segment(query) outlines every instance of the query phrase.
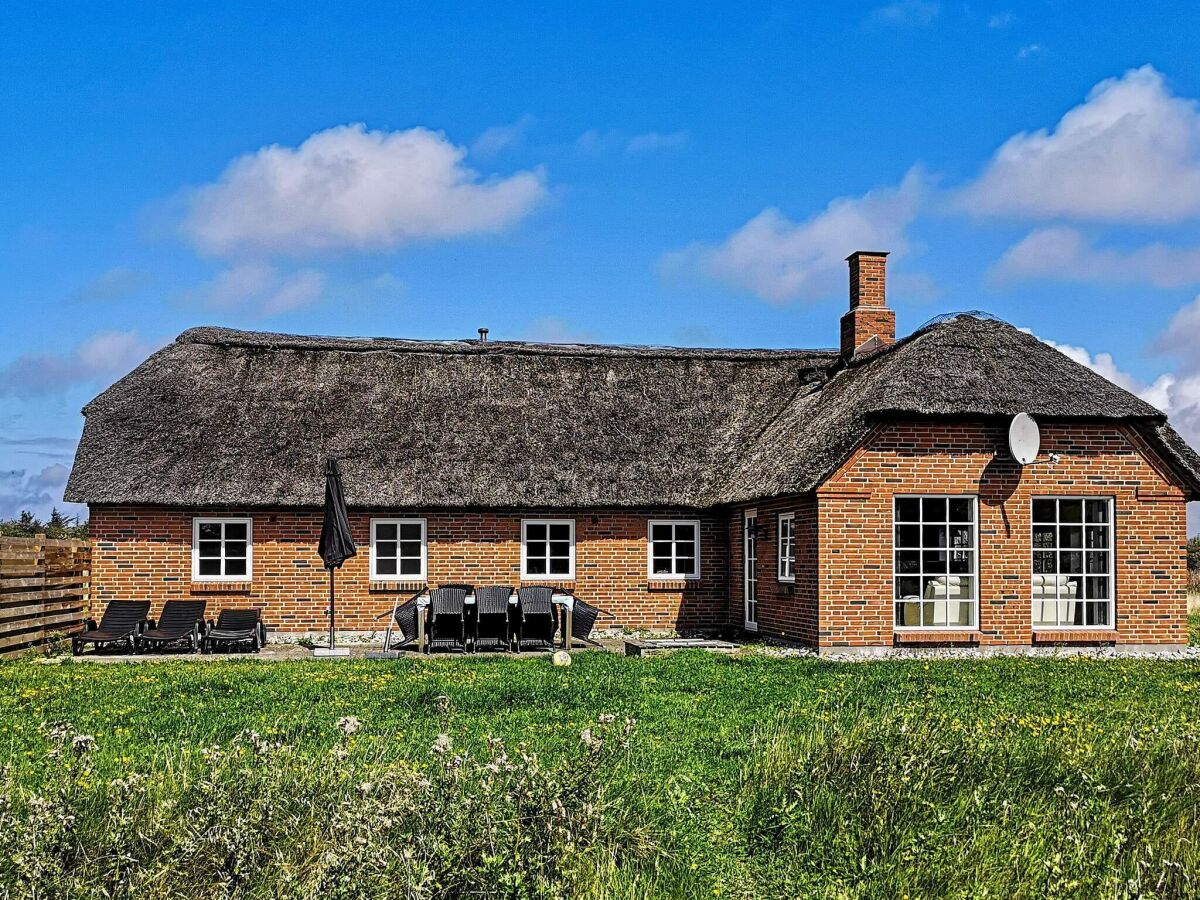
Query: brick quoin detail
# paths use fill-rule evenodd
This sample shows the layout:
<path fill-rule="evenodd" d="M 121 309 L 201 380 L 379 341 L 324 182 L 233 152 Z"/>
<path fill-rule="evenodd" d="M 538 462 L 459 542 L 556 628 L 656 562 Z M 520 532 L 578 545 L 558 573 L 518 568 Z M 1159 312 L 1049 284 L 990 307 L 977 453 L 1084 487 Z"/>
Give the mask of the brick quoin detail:
<path fill-rule="evenodd" d="M 354 631 L 379 630 L 387 624 L 374 618 L 391 610 L 396 595 L 415 591 L 419 584 L 380 588 L 369 580 L 369 521 L 375 517 L 419 517 L 427 519 L 429 586 L 453 582 L 520 587 L 520 530 L 522 518 L 574 518 L 576 530 L 576 579 L 554 583 L 570 586 L 579 596 L 616 615 L 616 625 L 634 629 L 715 629 L 726 624 L 726 516 L 667 509 L 562 511 L 460 512 L 381 509 L 351 512 L 351 527 L 360 553 L 337 571 L 338 628 Z M 112 598 L 150 599 L 156 616 L 167 599 L 206 598 L 206 617 L 214 618 L 222 607 L 260 607 L 270 628 L 285 632 L 320 631 L 327 626 L 328 575 L 317 553 L 321 521 L 320 510 L 273 509 L 255 510 L 93 505 L 89 526 L 93 541 L 93 615 L 97 615 Z M 247 516 L 253 519 L 253 579 L 250 584 L 191 582 L 192 519 L 197 516 Z M 649 519 L 700 519 L 701 578 L 695 581 L 653 581 L 648 578 L 647 531 Z M 612 620 L 602 619 L 598 627 L 608 627 Z"/>

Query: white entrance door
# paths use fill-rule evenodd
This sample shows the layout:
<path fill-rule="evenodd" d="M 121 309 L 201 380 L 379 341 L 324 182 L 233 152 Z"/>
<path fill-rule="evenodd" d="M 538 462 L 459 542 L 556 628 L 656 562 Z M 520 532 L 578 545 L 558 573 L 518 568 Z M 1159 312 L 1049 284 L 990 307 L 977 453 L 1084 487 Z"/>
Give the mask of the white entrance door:
<path fill-rule="evenodd" d="M 757 610 L 757 540 L 756 536 L 757 510 L 746 510 L 744 524 L 744 628 L 749 631 L 758 631 Z"/>

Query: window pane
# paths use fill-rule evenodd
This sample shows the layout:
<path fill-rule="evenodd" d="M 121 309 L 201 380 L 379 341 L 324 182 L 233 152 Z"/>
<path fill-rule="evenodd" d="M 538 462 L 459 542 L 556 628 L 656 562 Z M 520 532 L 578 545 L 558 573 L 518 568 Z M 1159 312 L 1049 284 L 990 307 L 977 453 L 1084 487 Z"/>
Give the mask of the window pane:
<path fill-rule="evenodd" d="M 1045 575 L 1035 574 L 1033 578 L 1033 596 L 1035 599 L 1050 600 L 1057 598 L 1057 592 L 1058 578 L 1054 575 Z M 1035 604 L 1035 614 L 1037 605 Z"/>
<path fill-rule="evenodd" d="M 922 528 L 922 545 L 926 548 L 935 548 L 947 546 L 947 526 L 943 525 L 924 525 Z"/>
<path fill-rule="evenodd" d="M 408 558 L 417 558 L 421 557 L 422 545 L 420 541 L 404 541 L 399 544 L 399 555 Z"/>
<path fill-rule="evenodd" d="M 676 539 L 682 541 L 690 541 L 694 542 L 696 540 L 695 525 L 686 523 L 676 525 L 675 531 Z"/>
<path fill-rule="evenodd" d="M 203 540 L 208 539 L 219 539 L 221 536 L 221 525 L 218 523 L 205 523 L 201 522 L 198 527 L 199 538 Z"/>
<path fill-rule="evenodd" d="M 420 523 L 406 523 L 400 526 L 399 535 L 402 540 L 411 541 L 421 541 L 423 536 L 422 534 L 423 528 Z"/>
<path fill-rule="evenodd" d="M 955 602 L 951 601 L 947 606 L 948 624 L 952 625 L 968 627 L 972 624 L 973 603 L 966 601 Z"/>
<path fill-rule="evenodd" d="M 549 533 L 551 540 L 569 541 L 571 528 L 567 523 L 557 523 L 549 525 Z"/>
<path fill-rule="evenodd" d="M 911 497 L 896 498 L 895 505 L 895 517 L 898 522 L 918 522 L 920 514 L 920 502 L 919 498 Z"/>
<path fill-rule="evenodd" d="M 1053 626 L 1057 624 L 1057 604 L 1053 602 L 1046 602 L 1036 601 L 1033 606 L 1034 612 L 1033 624 L 1036 626 Z"/>
<path fill-rule="evenodd" d="M 1088 577 L 1086 581 L 1087 595 L 1089 599 L 1102 600 L 1106 600 L 1110 599 L 1109 586 L 1110 588 L 1110 579 L 1107 577 Z"/>
<path fill-rule="evenodd" d="M 1087 616 L 1086 624 L 1092 626 L 1108 627 L 1111 623 L 1109 618 L 1110 610 L 1110 604 L 1106 602 L 1097 603 L 1091 601 L 1087 606 L 1086 616 Z"/>
<path fill-rule="evenodd" d="M 219 558 L 221 555 L 221 541 L 203 541 L 199 543 L 198 551 L 199 555 L 202 559 L 211 558 Z"/>
<path fill-rule="evenodd" d="M 967 576 L 951 576 L 948 580 L 947 596 L 953 599 L 966 600 L 974 599 L 974 581 L 973 577 Z"/>
<path fill-rule="evenodd" d="M 896 624 L 900 626 L 919 626 L 921 623 L 921 604 L 917 602 L 901 602 L 896 604 Z"/>
<path fill-rule="evenodd" d="M 950 555 L 950 572 L 953 574 L 973 574 L 973 551 L 952 551 Z"/>
<path fill-rule="evenodd" d="M 672 537 L 673 528 L 667 524 L 654 524 L 651 528 L 651 540 L 656 541 L 669 541 Z"/>
<path fill-rule="evenodd" d="M 922 512 L 924 521 L 945 521 L 947 517 L 947 503 L 945 498 L 922 498 Z"/>
<path fill-rule="evenodd" d="M 689 575 L 695 573 L 695 562 L 694 558 L 686 557 L 682 557 L 677 560 L 676 568 L 678 574 Z"/>
<path fill-rule="evenodd" d="M 527 540 L 544 540 L 546 537 L 546 525 L 538 523 L 531 523 L 526 525 L 526 536 Z"/>
<path fill-rule="evenodd" d="M 1033 526 L 1032 541 L 1033 548 L 1055 548 L 1056 530 L 1054 526 Z"/>
<path fill-rule="evenodd" d="M 1064 525 L 1059 527 L 1059 544 L 1060 548 L 1081 548 L 1083 545 L 1083 530 L 1082 526 L 1074 525 Z"/>
<path fill-rule="evenodd" d="M 1032 518 L 1034 522 L 1047 523 L 1056 521 L 1056 502 L 1052 499 L 1038 499 L 1033 501 L 1032 510 Z"/>
<path fill-rule="evenodd" d="M 562 558 L 552 558 L 550 561 L 550 573 L 558 575 L 567 574 L 569 571 L 569 560 Z"/>
<path fill-rule="evenodd" d="M 934 550 L 932 551 L 927 550 L 922 553 L 922 559 L 923 571 L 927 574 L 939 574 L 947 572 L 947 552 Z"/>
<path fill-rule="evenodd" d="M 1107 500 L 1088 500 L 1086 503 L 1086 521 L 1090 523 L 1108 523 L 1108 516 L 1109 504 Z"/>
<path fill-rule="evenodd" d="M 1033 569 L 1034 573 L 1043 574 L 1053 574 L 1056 570 L 1056 554 L 1053 552 L 1033 552 Z"/>
<path fill-rule="evenodd" d="M 925 600 L 945 598 L 947 593 L 947 580 L 945 576 L 939 576 L 935 577 L 923 577 L 922 582 L 923 587 L 922 596 Z"/>
<path fill-rule="evenodd" d="M 247 545 L 245 541 L 227 541 L 225 544 L 225 553 L 226 557 L 230 557 L 245 558 Z"/>
<path fill-rule="evenodd" d="M 393 523 L 377 523 L 375 529 L 376 541 L 390 540 L 395 540 L 397 537 L 397 525 Z"/>
<path fill-rule="evenodd" d="M 973 538 L 971 526 L 955 525 L 950 526 L 950 546 L 954 547 L 969 548 L 973 546 Z"/>
<path fill-rule="evenodd" d="M 1108 526 L 1088 526 L 1086 530 L 1086 535 L 1087 547 L 1096 549 L 1108 547 Z"/>
<path fill-rule="evenodd" d="M 1087 552 L 1085 560 L 1088 574 L 1108 574 L 1108 568 L 1109 554 L 1105 551 L 1099 552 Z"/>
<path fill-rule="evenodd" d="M 653 564 L 653 572 L 660 575 L 667 574 L 672 574 L 672 561 L 668 558 L 655 557 Z"/>
<path fill-rule="evenodd" d="M 694 541 L 689 540 L 685 541 L 677 541 L 675 552 L 677 556 L 695 556 L 695 545 Z"/>
<path fill-rule="evenodd" d="M 545 557 L 547 545 L 544 541 L 530 541 L 527 545 L 527 557 Z"/>
<path fill-rule="evenodd" d="M 570 544 L 566 541 L 551 541 L 549 545 L 549 554 L 551 557 L 564 558 L 568 556 L 570 551 Z"/>
<path fill-rule="evenodd" d="M 394 575 L 397 571 L 397 566 L 395 558 L 379 558 L 377 557 L 375 561 L 376 569 L 376 573 L 380 575 Z"/>
<path fill-rule="evenodd" d="M 949 517 L 952 522 L 968 522 L 972 521 L 972 511 L 971 513 L 972 501 L 968 498 L 952 498 L 949 502 Z"/>
<path fill-rule="evenodd" d="M 652 555 L 657 558 L 670 558 L 672 555 L 672 544 L 667 541 L 657 541 L 652 544 Z"/>
<path fill-rule="evenodd" d="M 909 547 L 914 548 L 919 546 L 920 540 L 920 527 L 917 525 L 896 525 L 896 547 Z"/>
<path fill-rule="evenodd" d="M 920 561 L 920 555 L 918 551 L 908 550 L 905 550 L 896 552 L 896 569 L 897 573 L 919 573 Z"/>
<path fill-rule="evenodd" d="M 229 576 L 244 576 L 247 572 L 247 563 L 245 559 L 231 559 L 226 561 L 225 566 L 225 574 Z"/>
<path fill-rule="evenodd" d="M 526 568 L 527 574 L 536 575 L 546 574 L 546 562 L 544 558 L 528 558 L 526 561 Z"/>
<path fill-rule="evenodd" d="M 1082 523 L 1083 501 L 1078 499 L 1061 499 L 1059 502 L 1059 521 L 1066 523 Z"/>
<path fill-rule="evenodd" d="M 402 575 L 419 576 L 421 571 L 421 561 L 419 557 L 407 557 L 399 560 L 399 570 Z"/>
<path fill-rule="evenodd" d="M 1061 574 L 1082 574 L 1083 570 L 1083 552 L 1075 551 L 1060 553 L 1059 565 Z"/>
<path fill-rule="evenodd" d="M 375 551 L 376 557 L 395 557 L 397 554 L 397 543 L 394 541 L 376 541 Z"/>
<path fill-rule="evenodd" d="M 221 574 L 221 563 L 219 559 L 201 559 L 198 568 L 199 574 L 205 576 L 215 576 Z"/>
<path fill-rule="evenodd" d="M 918 598 L 920 595 L 920 579 L 916 577 L 901 577 L 896 579 L 896 595 L 897 599 L 910 598 Z"/>
<path fill-rule="evenodd" d="M 226 523 L 224 526 L 224 535 L 226 540 L 239 540 L 243 541 L 247 539 L 247 525 L 244 523 Z"/>

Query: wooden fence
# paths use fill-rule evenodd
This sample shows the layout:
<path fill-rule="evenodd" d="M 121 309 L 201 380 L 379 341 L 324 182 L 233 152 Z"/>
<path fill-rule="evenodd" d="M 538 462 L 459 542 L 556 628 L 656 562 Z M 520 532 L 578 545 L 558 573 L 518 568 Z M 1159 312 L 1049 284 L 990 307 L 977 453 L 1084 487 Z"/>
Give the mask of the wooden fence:
<path fill-rule="evenodd" d="M 55 635 L 78 631 L 87 615 L 90 592 L 90 545 L 87 541 L 49 539 L 40 535 L 30 538 L 0 537 L 0 656 L 19 652 L 43 643 Z"/>

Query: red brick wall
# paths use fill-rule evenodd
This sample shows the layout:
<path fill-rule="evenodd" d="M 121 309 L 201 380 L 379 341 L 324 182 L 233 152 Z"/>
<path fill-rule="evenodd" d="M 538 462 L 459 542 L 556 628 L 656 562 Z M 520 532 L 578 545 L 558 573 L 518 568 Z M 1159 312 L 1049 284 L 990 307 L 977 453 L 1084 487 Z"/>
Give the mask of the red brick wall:
<path fill-rule="evenodd" d="M 1166 470 L 1130 429 L 1093 425 L 1042 425 L 1042 451 L 1062 454 L 1058 465 L 1038 464 L 1019 471 L 1014 464 L 994 461 L 995 451 L 1006 446 L 1002 425 L 927 423 L 883 426 L 817 491 L 819 523 L 820 645 L 829 647 L 892 644 L 892 504 L 894 493 L 977 493 L 979 524 L 979 641 L 984 644 L 1030 644 L 1032 640 L 1030 503 L 1033 495 L 1113 496 L 1115 511 L 1115 621 L 1117 642 L 1137 644 L 1186 644 L 1186 509 L 1184 493 L 1164 474 Z"/>
<path fill-rule="evenodd" d="M 348 630 L 376 629 L 375 615 L 390 610 L 397 590 L 415 590 L 416 584 L 383 589 L 369 581 L 369 522 L 372 517 L 401 516 L 427 518 L 429 584 L 453 582 L 520 585 L 520 521 L 531 516 L 576 519 L 576 579 L 568 583 L 579 596 L 617 615 L 617 624 L 628 628 L 669 629 L 714 628 L 727 621 L 725 516 L 674 510 L 636 510 L 469 512 L 428 512 L 381 510 L 351 513 L 351 525 L 360 551 L 337 574 L 339 627 Z M 269 626 L 284 631 L 320 630 L 327 625 L 328 577 L 316 552 L 321 512 L 284 509 L 262 510 L 92 506 L 89 528 L 94 543 L 93 598 L 96 613 L 112 598 L 138 597 L 153 600 L 155 615 L 166 599 L 200 597 L 208 599 L 207 615 L 213 618 L 222 606 L 260 607 Z M 253 581 L 248 585 L 194 584 L 191 579 L 192 518 L 199 515 L 251 516 L 253 520 Z M 696 581 L 654 582 L 648 578 L 647 529 L 649 518 L 701 520 L 701 578 Z"/>

